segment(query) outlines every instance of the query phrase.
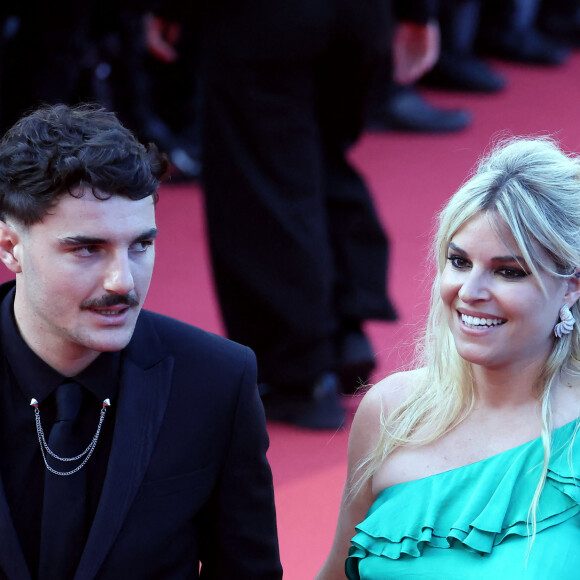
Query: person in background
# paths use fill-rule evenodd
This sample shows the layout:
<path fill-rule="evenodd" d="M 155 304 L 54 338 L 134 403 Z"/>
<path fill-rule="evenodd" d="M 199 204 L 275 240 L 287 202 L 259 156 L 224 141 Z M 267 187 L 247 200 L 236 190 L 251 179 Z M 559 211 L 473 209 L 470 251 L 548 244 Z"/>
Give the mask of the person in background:
<path fill-rule="evenodd" d="M 453 195 L 440 214 L 433 255 L 437 270 L 420 359 L 414 369 L 394 374 L 372 387 L 360 404 L 350 433 L 348 474 L 334 544 L 317 580 L 403 578 L 480 580 L 525 579 L 562 578 L 574 578 L 580 565 L 580 554 L 576 548 L 580 535 L 580 443 L 578 437 L 580 406 L 580 332 L 578 328 L 580 283 L 580 157 L 564 153 L 548 138 L 518 138 L 499 144 L 479 165 L 473 176 Z"/>
<path fill-rule="evenodd" d="M 505 88 L 506 80 L 487 63 L 475 53 L 476 41 L 479 33 L 483 0 L 442 0 L 439 18 L 441 33 L 441 52 L 440 57 L 435 66 L 421 80 L 422 84 L 444 90 L 460 91 L 482 93 L 495 93 Z"/>
<path fill-rule="evenodd" d="M 481 24 L 477 44 L 477 50 L 486 55 L 505 60 L 533 65 L 555 66 L 563 64 L 570 57 L 570 52 L 566 45 L 567 38 L 563 36 L 558 38 L 551 37 L 541 29 L 541 16 L 542 0 L 487 0 L 483 5 Z M 570 25 L 574 22 L 572 18 L 568 18 Z M 553 3 L 557 6 L 561 3 L 557 1 Z"/>
<path fill-rule="evenodd" d="M 297 0 L 280 4 L 262 0 L 191 2 L 162 0 L 148 23 L 150 49 L 162 58 L 174 58 L 179 23 L 192 21 L 183 11 L 200 10 L 203 153 L 203 180 L 211 256 L 219 303 L 229 338 L 250 346 L 257 354 L 266 417 L 313 429 L 335 429 L 342 425 L 346 416 L 339 393 L 350 393 L 366 381 L 375 364 L 373 350 L 364 332 L 365 320 L 393 320 L 397 316 L 385 290 L 388 245 L 366 185 L 347 157 L 348 148 L 358 139 L 364 124 L 368 90 L 374 71 L 394 42 L 395 75 L 400 82 L 411 83 L 436 61 L 438 50 L 438 30 L 434 20 L 437 8 L 434 0 L 395 1 L 399 25 L 393 37 L 390 29 L 391 3 L 378 0 L 364 3 Z"/>

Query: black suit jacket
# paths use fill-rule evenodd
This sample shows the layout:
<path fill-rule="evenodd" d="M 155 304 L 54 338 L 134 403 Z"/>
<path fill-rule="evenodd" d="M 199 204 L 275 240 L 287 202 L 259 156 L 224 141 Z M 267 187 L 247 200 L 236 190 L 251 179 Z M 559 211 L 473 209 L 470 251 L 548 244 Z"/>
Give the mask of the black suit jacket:
<path fill-rule="evenodd" d="M 183 579 L 228 580 L 279 580 L 282 574 L 278 554 L 271 472 L 265 456 L 268 444 L 263 409 L 257 393 L 255 356 L 248 348 L 161 315 L 144 311 L 139 316 L 133 339 L 123 352 L 121 380 L 114 437 L 101 498 L 75 580 L 179 580 Z M 0 579 L 31 580 L 20 548 L 4 493 L 0 484 Z M 13 284 L 0 286 L 0 300 Z"/>

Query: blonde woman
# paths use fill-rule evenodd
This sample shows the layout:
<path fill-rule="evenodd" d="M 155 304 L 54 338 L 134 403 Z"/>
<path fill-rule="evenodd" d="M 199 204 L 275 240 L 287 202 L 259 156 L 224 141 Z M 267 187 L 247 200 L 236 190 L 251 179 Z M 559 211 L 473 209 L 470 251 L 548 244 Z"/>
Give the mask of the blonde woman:
<path fill-rule="evenodd" d="M 578 578 L 580 563 L 580 442 L 576 437 L 580 403 L 580 344 L 578 300 L 580 296 L 580 159 L 562 152 L 553 141 L 542 139 L 515 139 L 497 146 L 441 211 L 434 249 L 437 268 L 426 331 L 414 370 L 394 374 L 372 387 L 360 404 L 350 433 L 348 474 L 334 544 L 317 580 L 454 579 L 468 580 Z"/>

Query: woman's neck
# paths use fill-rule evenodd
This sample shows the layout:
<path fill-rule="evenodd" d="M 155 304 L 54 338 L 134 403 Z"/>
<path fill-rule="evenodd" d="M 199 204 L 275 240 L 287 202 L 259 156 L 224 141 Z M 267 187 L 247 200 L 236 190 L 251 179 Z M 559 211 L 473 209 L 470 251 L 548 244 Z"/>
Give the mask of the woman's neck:
<path fill-rule="evenodd" d="M 538 384 L 542 363 L 535 361 L 530 363 L 508 368 L 492 368 L 473 365 L 473 372 L 476 388 L 478 406 L 497 409 L 503 407 L 518 407 L 538 400 Z"/>

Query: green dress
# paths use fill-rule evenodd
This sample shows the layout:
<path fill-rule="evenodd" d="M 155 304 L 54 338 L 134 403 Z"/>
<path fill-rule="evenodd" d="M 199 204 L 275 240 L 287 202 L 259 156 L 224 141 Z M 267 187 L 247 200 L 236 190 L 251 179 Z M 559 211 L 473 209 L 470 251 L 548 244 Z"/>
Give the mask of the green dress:
<path fill-rule="evenodd" d="M 527 522 L 529 507 L 539 479 L 543 460 L 542 440 L 537 439 L 475 463 L 425 478 L 389 487 L 380 493 L 362 523 L 358 524 L 346 564 L 347 577 L 351 580 L 403 580 L 412 579 L 467 580 L 580 579 L 580 434 L 573 439 L 577 420 L 553 431 L 552 452 L 546 482 L 537 512 L 537 535 L 530 551 Z"/>

